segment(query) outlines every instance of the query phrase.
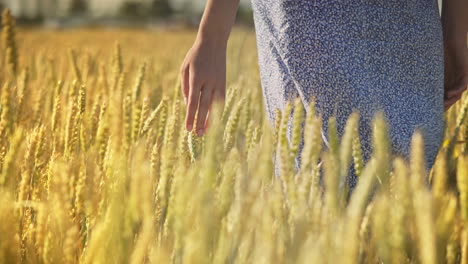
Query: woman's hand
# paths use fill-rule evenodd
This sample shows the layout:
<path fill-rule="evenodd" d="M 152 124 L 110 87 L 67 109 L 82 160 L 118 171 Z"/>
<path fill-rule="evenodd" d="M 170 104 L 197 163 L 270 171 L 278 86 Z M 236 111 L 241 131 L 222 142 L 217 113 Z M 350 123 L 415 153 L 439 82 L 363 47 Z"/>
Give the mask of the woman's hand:
<path fill-rule="evenodd" d="M 468 85 L 468 67 L 458 66 L 452 64 L 452 65 L 446 63 L 445 74 L 445 78 L 444 101 L 444 110 L 446 111 L 460 99 L 466 89 Z"/>
<path fill-rule="evenodd" d="M 442 15 L 441 20 L 443 28 L 444 45 L 445 67 L 444 102 L 444 110 L 447 110 L 460 99 L 463 93 L 467 89 L 468 81 L 468 16 L 466 15 L 468 12 L 468 1 L 464 0 L 444 0 L 442 3 Z"/>
<path fill-rule="evenodd" d="M 460 99 L 463 93 L 467 89 L 468 83 L 468 48 L 461 45 L 455 45 L 454 42 L 458 42 L 458 43 L 465 42 L 466 46 L 466 38 L 464 42 L 459 35 L 457 41 L 453 41 L 450 39 L 446 39 L 444 44 L 445 46 L 445 76 L 444 99 L 444 110 L 447 110 Z"/>
<path fill-rule="evenodd" d="M 226 51 L 227 41 L 201 37 L 197 37 L 196 41 L 188 52 L 183 62 L 180 70 L 181 86 L 187 108 L 185 123 L 186 129 L 190 132 L 194 126 L 199 137 L 204 134 L 208 125 L 209 113 L 213 100 L 220 100 L 223 106 L 225 100 L 226 72 Z M 198 108 L 197 122 L 194 125 L 194 121 L 197 108 Z"/>
<path fill-rule="evenodd" d="M 239 4 L 239 0 L 207 0 L 196 40 L 194 44 L 187 54 L 182 65 L 180 70 L 181 78 L 181 86 L 187 108 L 185 123 L 187 131 L 191 131 L 195 127 L 196 131 L 199 136 L 203 135 L 208 126 L 209 114 L 213 100 L 220 100 L 221 106 L 224 106 L 226 77 L 226 52 L 227 44 L 231 29 L 235 21 L 235 17 Z M 194 124 L 195 115 L 198 107 L 197 123 Z"/>

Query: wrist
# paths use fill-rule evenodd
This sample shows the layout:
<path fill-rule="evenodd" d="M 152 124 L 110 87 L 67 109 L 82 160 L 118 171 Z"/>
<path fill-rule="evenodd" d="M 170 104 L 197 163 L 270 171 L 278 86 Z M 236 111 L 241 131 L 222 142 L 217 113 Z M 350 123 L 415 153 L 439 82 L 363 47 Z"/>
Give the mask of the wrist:
<path fill-rule="evenodd" d="M 197 37 L 197 41 L 201 42 L 202 43 L 208 43 L 213 44 L 217 46 L 227 46 L 227 44 L 229 36 L 229 32 L 226 32 L 222 30 L 211 30 L 201 27 L 200 26 L 200 30 L 198 32 Z"/>

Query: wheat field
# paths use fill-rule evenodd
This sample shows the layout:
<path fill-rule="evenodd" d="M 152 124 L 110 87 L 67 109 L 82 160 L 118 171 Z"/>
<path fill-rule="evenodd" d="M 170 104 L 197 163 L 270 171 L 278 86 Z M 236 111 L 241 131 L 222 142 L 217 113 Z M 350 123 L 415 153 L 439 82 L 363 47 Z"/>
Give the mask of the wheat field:
<path fill-rule="evenodd" d="M 118 30 L 84 29 L 57 31 L 16 28 L 14 18 L 4 12 L 0 52 L 0 263 L 380 263 L 468 263 L 468 94 L 447 112 L 445 138 L 434 167 L 429 172 L 424 168 L 422 136 L 418 133 L 413 135 L 410 161 L 390 156 L 386 121 L 381 115 L 376 115 L 373 125 L 374 152 L 370 161 L 363 163 L 357 129 L 358 114 L 350 115 L 343 137 L 339 139 L 330 119 L 331 150 L 322 148 L 320 129 L 323 121 L 310 104 L 307 116 L 299 101 L 290 102 L 283 112 L 277 111 L 275 126 L 270 126 L 266 120 L 258 71 L 254 33 L 248 30 L 235 29 L 228 46 L 227 96 L 224 106 L 213 104 L 210 127 L 201 138 L 184 129 L 185 107 L 180 89 L 179 67 L 195 36 L 195 32 L 182 31 L 123 29 Z M 359 176 L 358 185 L 347 200 L 348 189 L 342 186 L 350 165 L 354 166 Z M 305 123 L 301 170 L 294 170 L 294 158 L 299 152 L 300 123 Z M 294 109 L 292 139 L 287 139 L 287 116 Z M 272 158 L 277 153 L 280 176 L 275 178 Z M 322 170 L 324 179 L 323 185 L 318 181 Z M 424 183 L 430 178 L 430 187 Z"/>

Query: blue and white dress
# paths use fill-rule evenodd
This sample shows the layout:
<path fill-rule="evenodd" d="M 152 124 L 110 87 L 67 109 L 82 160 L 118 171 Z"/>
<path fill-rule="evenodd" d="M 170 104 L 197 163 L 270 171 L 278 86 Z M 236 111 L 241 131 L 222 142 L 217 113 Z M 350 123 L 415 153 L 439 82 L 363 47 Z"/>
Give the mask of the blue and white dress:
<path fill-rule="evenodd" d="M 360 116 L 359 132 L 365 161 L 369 160 L 372 150 L 371 121 L 378 109 L 382 109 L 389 123 L 393 152 L 405 157 L 409 156 L 411 138 L 415 128 L 420 128 L 424 136 L 427 169 L 432 167 L 443 137 L 444 123 L 443 110 L 444 60 L 442 28 L 437 0 L 251 0 L 253 7 L 261 80 L 265 105 L 270 124 L 274 123 L 276 108 L 283 110 L 287 101 L 300 97 L 306 109 L 312 97 L 316 98 L 316 111 L 323 116 L 323 135 L 326 143 L 328 135 L 328 118 L 335 114 L 339 133 L 341 137 L 347 119 L 354 109 L 359 110 Z M 356 177 L 352 173 L 349 184 L 352 188 L 356 182 Z M 300 155 L 296 159 L 296 169 L 300 164 Z M 288 138 L 291 131 L 289 126 Z"/>

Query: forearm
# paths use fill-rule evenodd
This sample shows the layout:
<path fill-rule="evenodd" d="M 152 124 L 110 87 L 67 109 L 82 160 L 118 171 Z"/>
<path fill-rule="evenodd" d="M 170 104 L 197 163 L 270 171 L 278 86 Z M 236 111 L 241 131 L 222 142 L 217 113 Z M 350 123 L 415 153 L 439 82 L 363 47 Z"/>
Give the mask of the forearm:
<path fill-rule="evenodd" d="M 443 0 L 442 13 L 442 25 L 443 27 L 445 44 L 450 46 L 455 49 L 458 56 L 467 55 L 468 14 L 468 0 Z"/>
<path fill-rule="evenodd" d="M 226 44 L 230 34 L 233 25 L 235 21 L 236 13 L 239 6 L 239 0 L 207 0 L 204 12 L 201 20 L 197 38 L 202 40 L 207 39 L 217 41 Z"/>

